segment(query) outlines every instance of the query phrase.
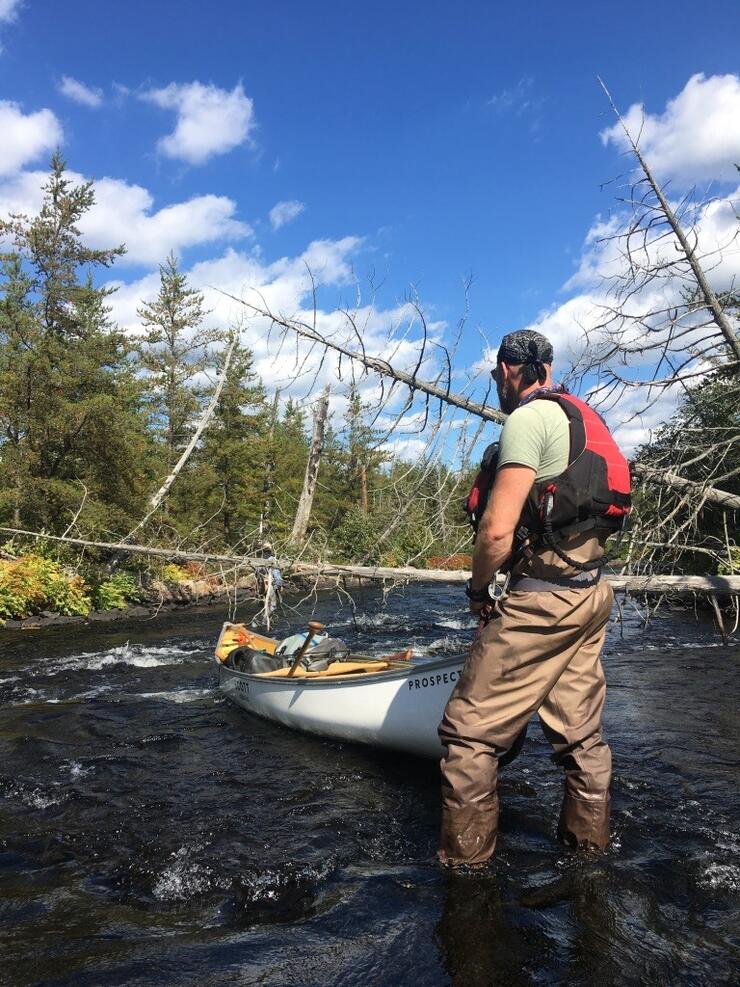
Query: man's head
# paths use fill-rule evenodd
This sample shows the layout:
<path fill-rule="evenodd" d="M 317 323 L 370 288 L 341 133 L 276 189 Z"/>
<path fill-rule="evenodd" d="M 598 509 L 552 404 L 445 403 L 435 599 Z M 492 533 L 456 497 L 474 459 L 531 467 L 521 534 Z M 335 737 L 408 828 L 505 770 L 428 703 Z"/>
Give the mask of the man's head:
<path fill-rule="evenodd" d="M 508 334 L 504 337 L 498 350 L 496 368 L 491 372 L 496 384 L 500 407 L 504 413 L 509 414 L 515 410 L 526 391 L 535 386 L 545 385 L 550 379 L 553 350 L 552 345 L 545 336 L 533 330 L 519 330 Z"/>

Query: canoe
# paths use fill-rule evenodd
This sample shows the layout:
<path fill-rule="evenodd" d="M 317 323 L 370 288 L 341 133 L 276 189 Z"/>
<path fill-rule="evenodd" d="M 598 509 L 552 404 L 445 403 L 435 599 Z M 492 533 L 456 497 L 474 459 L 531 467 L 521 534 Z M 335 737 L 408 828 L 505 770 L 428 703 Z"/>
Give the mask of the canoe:
<path fill-rule="evenodd" d="M 226 665 L 230 650 L 244 644 L 273 654 L 275 642 L 263 637 L 261 645 L 244 626 L 225 623 L 216 650 L 220 688 L 228 699 L 249 712 L 288 727 L 327 738 L 365 744 L 437 759 L 445 752 L 437 736 L 437 727 L 450 694 L 461 672 L 465 656 L 400 661 L 352 655 L 346 660 L 333 662 L 326 671 L 312 672 L 299 669 L 295 677 L 288 678 L 286 668 L 255 674 L 246 673 Z"/>

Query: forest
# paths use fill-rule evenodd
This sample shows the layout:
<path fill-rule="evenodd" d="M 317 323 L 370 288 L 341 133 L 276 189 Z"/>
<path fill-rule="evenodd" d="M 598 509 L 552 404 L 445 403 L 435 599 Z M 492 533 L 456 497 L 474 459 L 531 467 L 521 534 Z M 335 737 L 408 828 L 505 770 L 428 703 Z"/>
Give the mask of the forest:
<path fill-rule="evenodd" d="M 374 362 L 361 350 L 350 355 L 361 372 L 345 373 L 331 386 L 344 397 L 342 418 L 328 413 L 329 391 L 298 401 L 260 379 L 239 325 L 211 326 L 203 293 L 191 286 L 174 254 L 162 259 L 157 295 L 140 300 L 137 332 L 123 331 L 112 319 L 107 279 L 126 246 L 86 247 L 78 225 L 95 200 L 94 184 L 71 181 L 64 159 L 55 154 L 37 216 L 9 215 L 0 219 L 0 525 L 5 531 L 0 576 L 0 617 L 24 616 L 44 609 L 73 614 L 133 601 L 151 578 L 185 578 L 187 572 L 172 562 L 52 541 L 49 536 L 105 543 L 129 542 L 187 552 L 249 557 L 268 543 L 278 557 L 423 569 L 445 564 L 447 557 L 470 553 L 471 538 L 461 506 L 487 438 L 481 427 L 461 445 L 438 444 L 410 460 L 394 451 L 382 400 L 367 402 L 359 384 Z M 697 354 L 697 312 L 708 308 L 700 287 L 683 288 L 682 314 L 669 314 L 674 326 L 656 364 L 682 392 L 673 414 L 635 454 L 636 508 L 630 534 L 620 549 L 620 565 L 631 571 L 732 574 L 740 569 L 736 519 L 740 482 L 737 359 L 718 359 L 714 341 L 704 347 L 702 373 L 689 372 Z M 444 418 L 443 402 L 430 414 L 443 372 L 438 373 L 436 389 L 416 376 L 396 376 L 408 386 L 409 400 L 394 419 L 398 422 L 421 394 L 427 413 L 418 416 L 417 435 L 438 431 Z M 588 370 L 599 382 L 591 391 L 611 404 L 636 382 L 621 378 L 602 362 L 571 367 L 567 379 L 576 390 Z M 335 344 L 312 328 L 266 311 L 261 314 L 285 333 L 296 332 L 330 351 Z M 739 297 L 729 292 L 716 298 L 723 317 L 737 320 Z M 691 338 L 675 345 L 685 313 L 693 315 Z M 644 382 L 648 396 L 665 384 L 654 374 Z M 166 496 L 151 500 L 167 479 Z M 417 370 L 424 364 L 424 335 Z"/>

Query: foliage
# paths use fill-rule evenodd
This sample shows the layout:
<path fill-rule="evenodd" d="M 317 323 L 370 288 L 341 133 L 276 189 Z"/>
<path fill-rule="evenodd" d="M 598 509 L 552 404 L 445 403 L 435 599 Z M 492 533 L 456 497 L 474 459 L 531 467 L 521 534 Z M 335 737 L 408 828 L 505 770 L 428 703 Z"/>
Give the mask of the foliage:
<path fill-rule="evenodd" d="M 731 494 L 740 494 L 740 386 L 729 371 L 719 371 L 706 377 L 699 383 L 686 389 L 685 397 L 671 420 L 659 429 L 654 441 L 638 450 L 636 460 L 653 469 L 668 468 L 699 485 L 714 485 Z M 655 539 L 655 532 L 664 529 L 664 540 L 671 536 L 671 546 L 655 561 L 663 567 L 673 567 L 680 563 L 680 570 L 687 573 L 714 571 L 727 574 L 734 551 L 732 542 L 737 539 L 737 525 L 732 513 L 697 496 L 683 496 L 682 492 L 672 493 L 648 483 L 638 485 L 635 498 L 636 527 L 639 543 L 649 543 Z M 644 552 L 649 558 L 650 544 Z"/>
<path fill-rule="evenodd" d="M 169 582 L 178 583 L 187 581 L 192 578 L 189 572 L 183 567 L 174 563 L 168 563 L 161 568 L 160 577 L 164 582 Z"/>
<path fill-rule="evenodd" d="M 735 575 L 740 573 L 740 546 L 731 546 L 728 560 L 723 560 L 720 564 L 718 570 L 719 574 L 724 575 Z"/>
<path fill-rule="evenodd" d="M 155 299 L 142 305 L 137 312 L 145 332 L 138 346 L 140 365 L 146 373 L 147 388 L 146 392 L 150 413 L 150 426 L 163 445 L 167 467 L 173 466 L 181 448 L 185 446 L 190 435 L 193 418 L 198 409 L 202 391 L 190 383 L 212 363 L 207 350 L 210 345 L 224 338 L 224 332 L 201 325 L 208 313 L 205 309 L 203 294 L 189 286 L 186 276 L 179 270 L 178 259 L 171 253 L 160 268 L 160 289 Z"/>
<path fill-rule="evenodd" d="M 79 575 L 66 573 L 58 563 L 44 557 L 29 555 L 14 561 L 0 561 L 0 618 L 24 618 L 46 610 L 65 615 L 83 615 L 89 614 L 92 604 L 87 585 Z"/>
<path fill-rule="evenodd" d="M 203 294 L 191 286 L 173 254 L 161 264 L 158 292 L 139 306 L 140 334 L 133 339 L 112 322 L 108 288 L 98 284 L 124 248 L 94 250 L 85 246 L 78 227 L 95 200 L 91 183 L 73 184 L 59 155 L 54 156 L 39 215 L 0 219 L 0 345 L 0 525 L 104 541 L 125 537 L 147 513 L 147 504 L 192 435 L 199 415 L 212 395 L 227 333 L 209 323 Z M 277 382 L 257 375 L 251 350 L 237 344 L 212 420 L 161 508 L 136 535 L 144 543 L 223 554 L 250 553 L 269 540 L 278 556 L 288 546 L 309 452 L 310 405 L 297 398 L 266 400 Z M 396 566 L 417 565 L 471 550 L 470 532 L 460 508 L 474 470 L 400 461 L 389 454 L 388 441 L 354 383 L 347 388 L 344 421 L 328 422 L 303 558 Z M 0 613 L 32 613 L 43 607 L 69 612 L 125 606 L 148 578 L 180 583 L 203 571 L 130 556 L 126 571 L 99 579 L 107 555 L 86 550 L 87 578 L 63 573 L 77 558 L 76 550 L 49 540 L 27 545 L 16 540 L 10 551 L 27 551 L 35 562 L 3 563 Z M 672 469 L 700 485 L 712 483 L 731 493 L 740 493 L 740 393 L 737 377 L 717 366 L 685 391 L 685 401 L 638 459 L 653 469 Z M 635 541 L 648 548 L 630 546 L 630 563 L 684 571 L 738 571 L 736 524 L 730 514 L 703 500 L 645 482 L 636 491 Z M 738 301 L 729 295 L 722 303 L 735 313 Z M 655 546 L 656 531 L 672 538 Z"/>
<path fill-rule="evenodd" d="M 171 501 L 171 511 L 179 528 L 185 532 L 198 528 L 201 537 L 212 538 L 222 545 L 235 546 L 259 527 L 264 483 L 264 467 L 267 454 L 267 409 L 263 388 L 252 369 L 252 353 L 247 349 L 238 345 L 233 352 L 231 365 L 213 417 L 200 447 L 193 456 L 187 473 L 178 484 Z"/>
<path fill-rule="evenodd" d="M 371 565 L 380 563 L 381 549 L 378 539 L 382 529 L 379 516 L 374 513 L 365 513 L 359 506 L 353 505 L 347 512 L 342 522 L 334 533 L 332 543 L 337 561 L 346 562 L 360 559 Z"/>
<path fill-rule="evenodd" d="M 0 235 L 11 249 L 0 258 L 0 451 L 3 467 L 0 495 L 0 520 L 18 527 L 56 531 L 76 516 L 91 536 L 126 523 L 140 512 L 147 475 L 145 421 L 139 406 L 139 386 L 129 361 L 130 351 L 124 335 L 110 323 L 109 289 L 94 286 L 93 270 L 109 267 L 125 248 L 94 250 L 84 246 L 78 224 L 95 200 L 91 183 L 74 186 L 67 176 L 65 162 L 55 154 L 39 214 L 31 219 L 15 215 L 0 221 Z"/>
<path fill-rule="evenodd" d="M 100 610 L 117 609 L 123 609 L 131 602 L 135 602 L 142 598 L 138 582 L 135 576 L 128 572 L 120 571 L 115 573 L 95 587 L 93 597 L 95 608 Z"/>
<path fill-rule="evenodd" d="M 92 250 L 85 245 L 78 227 L 95 200 L 92 184 L 74 185 L 61 158 L 55 154 L 38 216 L 10 216 L 0 226 L 8 250 L 0 261 L 0 524 L 106 541 L 125 536 L 146 514 L 148 501 L 178 457 L 215 385 L 203 383 L 206 371 L 218 372 L 226 332 L 209 324 L 203 294 L 190 285 L 173 254 L 161 264 L 158 292 L 139 306 L 140 335 L 124 334 L 110 319 L 109 288 L 97 286 L 95 275 L 111 266 L 124 249 Z M 164 504 L 139 533 L 139 541 L 229 553 L 251 551 L 269 538 L 276 548 L 288 541 L 302 487 L 311 426 L 304 404 L 292 398 L 268 405 L 262 380 L 255 373 L 251 351 L 237 345 L 213 418 Z M 456 550 L 460 537 L 459 518 L 450 501 L 441 513 L 438 501 L 417 497 L 427 478 L 422 470 L 396 469 L 356 385 L 348 389 L 345 421 L 327 430 L 304 557 L 340 557 L 348 561 L 422 562 L 426 554 Z M 123 574 L 96 582 L 104 554 L 86 552 L 96 605 L 110 607 L 133 598 L 134 586 Z M 139 578 L 187 579 L 186 571 L 133 557 L 126 564 Z M 52 541 L 29 549 L 36 555 L 72 562 L 75 551 Z M 440 491 L 455 486 L 452 474 L 440 480 Z"/>

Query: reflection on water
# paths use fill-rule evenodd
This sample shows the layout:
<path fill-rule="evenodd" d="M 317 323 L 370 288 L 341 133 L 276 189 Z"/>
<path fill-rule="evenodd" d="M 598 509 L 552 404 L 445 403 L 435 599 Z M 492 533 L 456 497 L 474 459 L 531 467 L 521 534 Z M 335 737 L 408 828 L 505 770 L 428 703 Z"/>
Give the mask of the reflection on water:
<path fill-rule="evenodd" d="M 643 636 L 634 616 L 611 631 L 604 659 L 608 679 L 607 730 L 615 758 L 612 847 L 604 857 L 584 857 L 563 851 L 552 841 L 562 784 L 537 727 L 531 727 L 522 756 L 502 774 L 501 850 L 491 868 L 471 874 L 441 872 L 434 862 L 438 813 L 438 769 L 431 763 L 304 736 L 250 717 L 218 696 L 210 654 L 223 613 L 197 613 L 129 627 L 4 635 L 0 660 L 0 984 L 366 984 L 413 985 L 721 983 L 734 981 L 740 896 L 740 833 L 737 826 L 739 646 L 719 647 L 710 625 L 665 610 Z M 379 655 L 409 644 L 420 654 L 440 655 L 462 650 L 473 632 L 459 593 L 445 587 L 391 594 L 362 593 L 357 612 L 325 598 L 315 613 L 358 649 Z"/>

